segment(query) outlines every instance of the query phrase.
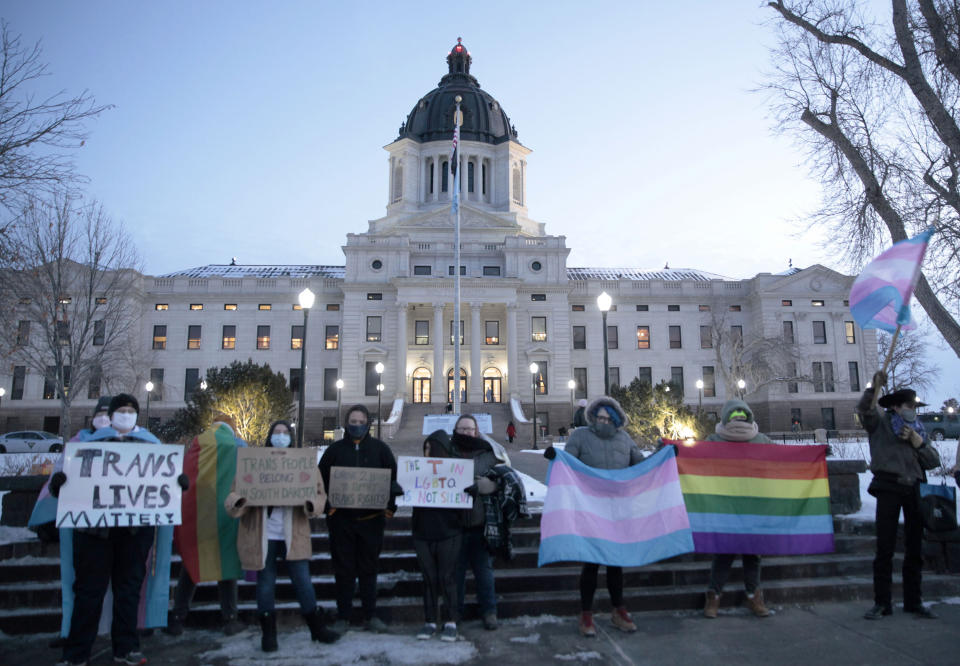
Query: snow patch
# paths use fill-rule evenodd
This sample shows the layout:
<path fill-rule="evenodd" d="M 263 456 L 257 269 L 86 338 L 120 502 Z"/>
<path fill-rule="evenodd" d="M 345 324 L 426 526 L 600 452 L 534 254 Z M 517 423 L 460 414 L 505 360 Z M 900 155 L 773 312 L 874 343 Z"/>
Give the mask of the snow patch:
<path fill-rule="evenodd" d="M 601 660 L 603 659 L 602 655 L 595 651 L 583 651 L 569 654 L 554 654 L 552 658 L 562 661 L 580 661 Z"/>
<path fill-rule="evenodd" d="M 523 627 L 529 628 L 545 624 L 561 624 L 570 622 L 570 617 L 561 617 L 553 615 L 541 615 L 539 616 L 520 616 L 503 620 L 502 624 L 518 624 Z"/>
<path fill-rule="evenodd" d="M 540 633 L 534 633 L 526 636 L 511 637 L 510 641 L 515 643 L 532 644 L 538 643 L 540 638 Z"/>

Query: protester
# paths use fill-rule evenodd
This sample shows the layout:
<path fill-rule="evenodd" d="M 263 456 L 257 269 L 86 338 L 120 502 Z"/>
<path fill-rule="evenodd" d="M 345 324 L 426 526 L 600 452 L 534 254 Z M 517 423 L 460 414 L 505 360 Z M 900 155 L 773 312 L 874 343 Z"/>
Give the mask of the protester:
<path fill-rule="evenodd" d="M 237 520 L 227 514 L 226 507 L 217 502 L 216 513 L 198 505 L 206 498 L 222 496 L 222 492 L 232 487 L 236 469 L 237 448 L 248 445 L 235 435 L 235 421 L 228 415 L 221 412 L 216 414 L 210 427 L 193 439 L 185 453 L 184 471 L 190 479 L 190 489 L 183 493 L 182 506 L 182 523 L 173 530 L 182 562 L 179 577 L 174 594 L 174 604 L 164 631 L 171 635 L 180 635 L 199 581 L 216 580 L 221 611 L 221 626 L 225 635 L 232 635 L 244 629 L 245 625 L 239 621 L 237 580 L 242 574 L 237 549 Z"/>
<path fill-rule="evenodd" d="M 62 664 L 80 664 L 88 662 L 96 636 L 104 598 L 108 585 L 112 586 L 113 600 L 111 633 L 114 662 L 122 664 L 146 664 L 146 659 L 140 649 L 138 630 L 138 609 L 141 604 L 141 590 L 147 570 L 148 559 L 152 560 L 150 580 L 146 588 L 148 599 L 144 601 L 147 613 L 158 612 L 162 619 L 147 619 L 145 627 L 165 625 L 169 590 L 169 561 L 172 528 L 136 527 L 73 528 L 72 540 L 61 538 L 61 558 L 72 556 L 74 581 L 72 585 L 73 599 L 69 632 L 64 643 Z M 136 425 L 140 405 L 135 397 L 128 394 L 118 394 L 111 399 L 108 411 L 111 423 L 86 437 L 83 441 L 122 441 L 160 443 L 152 434 Z M 58 498 L 61 488 L 71 480 L 61 470 L 51 477 L 50 488 L 52 495 Z M 188 487 L 188 478 L 181 474 L 177 481 L 183 489 Z M 67 613 L 67 602 L 65 598 L 63 611 Z M 65 552 L 64 541 L 71 542 Z M 155 553 L 150 554 L 156 541 Z"/>
<path fill-rule="evenodd" d="M 364 405 L 354 405 L 347 411 L 345 437 L 331 445 L 324 453 L 318 465 L 325 487 L 329 487 L 331 467 L 357 467 L 389 469 L 391 473 L 391 495 L 386 510 L 336 508 L 327 503 L 326 512 L 337 599 L 338 619 L 332 628 L 339 633 L 345 633 L 349 626 L 353 599 L 358 581 L 365 629 L 379 633 L 387 631 L 387 626 L 376 614 L 376 587 L 380 553 L 382 549 L 386 518 L 392 517 L 396 509 L 394 497 L 403 492 L 396 483 L 397 467 L 392 451 L 385 443 L 369 434 L 369 412 Z"/>
<path fill-rule="evenodd" d="M 915 391 L 906 387 L 879 398 L 877 404 L 886 410 L 882 412 L 874 402 L 874 393 L 887 383 L 887 376 L 882 371 L 875 374 L 871 387 L 866 389 L 856 408 L 861 421 L 869 436 L 873 478 L 867 491 L 877 499 L 875 519 L 877 544 L 873 567 L 874 579 L 874 605 L 865 615 L 865 619 L 876 620 L 892 614 L 892 561 L 896 544 L 899 518 L 902 509 L 905 547 L 902 574 L 903 581 L 904 611 L 926 619 L 934 619 L 938 616 L 923 605 L 921 592 L 922 526 L 918 484 L 926 481 L 925 471 L 940 466 L 939 453 L 930 445 L 922 424 L 917 418 L 916 409 L 926 405 L 917 400 Z"/>
<path fill-rule="evenodd" d="M 457 641 L 460 614 L 456 591 L 456 570 L 461 550 L 464 511 L 446 508 L 413 507 L 412 516 L 412 530 L 414 547 L 423 577 L 423 593 L 425 624 L 416 637 L 422 640 L 430 639 L 437 633 L 439 617 L 439 598 L 442 593 L 447 614 L 447 620 L 440 633 L 441 641 Z M 445 430 L 437 430 L 430 434 L 424 442 L 424 455 L 436 458 L 455 458 L 448 435 Z"/>
<path fill-rule="evenodd" d="M 586 409 L 588 404 L 586 399 L 580 399 L 578 402 L 578 408 L 574 413 L 572 425 L 573 428 L 584 427 L 589 425 L 585 415 Z"/>
<path fill-rule="evenodd" d="M 226 498 L 225 505 L 229 514 L 240 519 L 237 537 L 237 547 L 243 569 L 258 571 L 256 587 L 257 613 L 262 632 L 261 649 L 265 652 L 278 651 L 275 594 L 278 560 L 283 560 L 299 603 L 302 616 L 310 630 L 312 640 L 327 643 L 335 642 L 340 635 L 325 627 L 322 613 L 318 609 L 309 569 L 312 552 L 311 533 L 309 519 L 319 515 L 322 507 L 312 500 L 306 500 L 302 506 L 250 506 L 244 497 L 233 491 Z M 290 445 L 292 428 L 288 421 L 275 421 L 270 427 L 263 446 L 285 448 Z M 323 482 L 318 479 L 318 494 L 322 497 L 325 493 Z"/>
<path fill-rule="evenodd" d="M 508 424 L 506 429 L 506 433 L 509 443 L 513 443 L 516 436 L 516 427 L 512 419 Z"/>
<path fill-rule="evenodd" d="M 565 452 L 591 467 L 602 469 L 622 469 L 641 462 L 644 458 L 640 449 L 624 429 L 627 423 L 627 415 L 615 399 L 605 396 L 596 399 L 583 409 L 586 427 L 579 427 L 573 430 L 565 447 Z M 581 612 L 578 631 L 585 637 L 596 637 L 596 630 L 592 610 L 600 563 L 584 562 L 580 577 Z M 611 621 L 620 631 L 635 632 L 637 628 L 625 607 L 623 599 L 623 567 L 607 565 L 607 586 L 612 606 Z M 555 450 L 551 447 L 545 451 L 545 457 L 552 460 L 555 456 Z"/>

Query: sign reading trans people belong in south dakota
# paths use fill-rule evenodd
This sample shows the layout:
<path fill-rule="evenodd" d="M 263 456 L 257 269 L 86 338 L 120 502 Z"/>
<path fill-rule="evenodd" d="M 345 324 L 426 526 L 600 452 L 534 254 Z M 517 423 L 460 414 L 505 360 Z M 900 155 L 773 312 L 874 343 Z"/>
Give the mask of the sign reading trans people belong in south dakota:
<path fill-rule="evenodd" d="M 56 523 L 58 527 L 76 528 L 97 527 L 132 527 L 181 524 L 181 489 L 176 480 L 182 472 L 184 449 L 183 445 L 166 445 L 123 442 L 75 442 L 66 444 L 63 469 L 67 479 L 59 494 Z"/>
<path fill-rule="evenodd" d="M 397 505 L 440 508 L 455 508 L 459 509 L 472 508 L 473 498 L 462 490 L 474 483 L 473 473 L 474 469 L 473 459 L 399 456 L 397 479 L 404 491 L 404 495 L 397 498 Z"/>

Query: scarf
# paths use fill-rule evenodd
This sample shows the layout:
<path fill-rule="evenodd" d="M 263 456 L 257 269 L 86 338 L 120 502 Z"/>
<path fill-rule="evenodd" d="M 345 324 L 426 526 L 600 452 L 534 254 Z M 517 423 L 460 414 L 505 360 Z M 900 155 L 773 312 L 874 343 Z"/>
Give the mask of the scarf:
<path fill-rule="evenodd" d="M 926 439 L 926 434 L 923 424 L 918 417 L 914 422 L 906 422 L 897 412 L 891 412 L 891 420 L 890 418 L 891 427 L 895 435 L 899 437 L 901 431 L 904 426 L 912 429 L 923 438 Z"/>
<path fill-rule="evenodd" d="M 758 435 L 758 427 L 755 422 L 751 422 L 735 420 L 724 424 L 721 422 L 716 424 L 716 433 L 728 441 L 737 441 L 742 442 L 749 441 Z"/>

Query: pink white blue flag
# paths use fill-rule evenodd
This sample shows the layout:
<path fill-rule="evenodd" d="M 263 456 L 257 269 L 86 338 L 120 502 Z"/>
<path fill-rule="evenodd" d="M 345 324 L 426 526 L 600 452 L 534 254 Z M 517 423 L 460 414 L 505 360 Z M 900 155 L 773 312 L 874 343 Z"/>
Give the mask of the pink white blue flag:
<path fill-rule="evenodd" d="M 851 314 L 862 329 L 877 328 L 894 333 L 898 325 L 905 329 L 913 328 L 909 302 L 920 273 L 921 264 L 934 228 L 930 227 L 914 237 L 897 243 L 877 257 L 866 266 L 853 284 L 849 299 Z"/>
<path fill-rule="evenodd" d="M 614 566 L 639 566 L 695 550 L 692 533 L 680 485 L 674 448 L 668 445 L 642 462 L 628 468 L 609 470 L 592 468 L 565 452 L 558 451 L 547 472 L 548 491 L 545 499 L 540 529 L 539 566 L 554 562 L 589 562 Z"/>

